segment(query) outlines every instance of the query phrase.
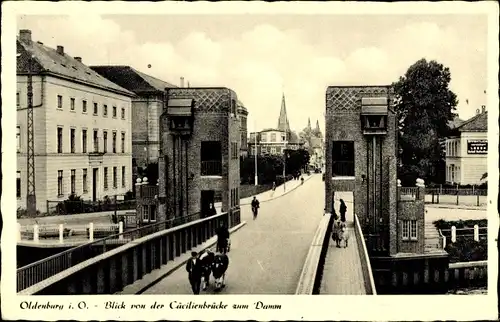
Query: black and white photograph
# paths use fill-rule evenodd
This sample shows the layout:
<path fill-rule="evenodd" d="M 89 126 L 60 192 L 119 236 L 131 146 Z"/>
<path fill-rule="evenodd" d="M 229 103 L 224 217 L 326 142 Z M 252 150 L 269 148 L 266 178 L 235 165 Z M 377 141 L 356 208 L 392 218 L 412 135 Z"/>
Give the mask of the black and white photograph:
<path fill-rule="evenodd" d="M 340 3 L 192 2 L 136 3 L 28 2 L 2 5 L 2 84 L 2 133 L 2 280 L 2 311 L 6 318 L 30 319 L 47 313 L 47 319 L 204 319 L 345 319 L 368 320 L 441 319 L 497 319 L 498 221 L 498 4 L 491 2 L 461 3 Z"/>

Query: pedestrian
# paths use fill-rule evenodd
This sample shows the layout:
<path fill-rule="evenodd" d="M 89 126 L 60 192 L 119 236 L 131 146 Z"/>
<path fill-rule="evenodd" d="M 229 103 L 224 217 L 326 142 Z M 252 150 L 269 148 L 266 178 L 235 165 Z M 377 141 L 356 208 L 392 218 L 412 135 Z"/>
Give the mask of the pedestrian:
<path fill-rule="evenodd" d="M 220 225 L 220 226 L 216 231 L 217 239 L 217 243 L 216 247 L 218 252 L 225 254 L 227 250 L 227 248 L 229 241 L 230 235 L 228 229 L 225 225 L 221 220 Z"/>
<path fill-rule="evenodd" d="M 198 253 L 194 251 L 192 252 L 191 253 L 191 257 L 188 261 L 186 265 L 186 270 L 188 273 L 188 278 L 194 295 L 199 295 L 200 293 L 201 282 L 202 274 L 202 268 L 200 260 L 198 258 Z"/>
<path fill-rule="evenodd" d="M 275 191 L 276 189 L 276 182 L 274 181 L 273 180 L 272 191 Z"/>
<path fill-rule="evenodd" d="M 343 199 L 340 199 L 340 208 L 339 206 L 340 218 L 342 222 L 345 222 L 346 220 L 346 214 L 347 208 Z"/>

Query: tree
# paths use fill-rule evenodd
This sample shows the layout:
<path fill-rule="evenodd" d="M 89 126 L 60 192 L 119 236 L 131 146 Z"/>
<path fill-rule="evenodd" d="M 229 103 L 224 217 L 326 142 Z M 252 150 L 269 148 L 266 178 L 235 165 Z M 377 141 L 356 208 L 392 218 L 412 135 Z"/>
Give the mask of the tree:
<path fill-rule="evenodd" d="M 455 115 L 454 111 L 457 104 L 457 96 L 448 88 L 451 78 L 450 69 L 433 60 L 429 62 L 425 59 L 421 59 L 409 67 L 404 76 L 400 77 L 399 81 L 393 84 L 395 93 L 395 108 L 397 112 L 399 131 L 400 165 L 400 176 L 403 182 L 414 183 L 416 178 L 419 177 L 427 181 L 435 181 L 438 163 L 444 158 L 440 144 L 440 140 L 446 137 L 449 133 L 448 122 L 452 120 Z"/>

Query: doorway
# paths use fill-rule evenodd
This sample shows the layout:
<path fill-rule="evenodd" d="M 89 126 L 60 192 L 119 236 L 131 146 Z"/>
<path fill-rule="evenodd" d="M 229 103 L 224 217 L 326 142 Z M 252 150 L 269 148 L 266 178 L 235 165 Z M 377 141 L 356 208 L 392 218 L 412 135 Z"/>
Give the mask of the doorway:
<path fill-rule="evenodd" d="M 201 218 L 209 217 L 208 216 L 209 212 L 211 203 L 214 203 L 215 197 L 215 191 L 211 190 L 202 190 L 201 193 L 201 208 L 200 206 L 201 214 Z"/>
<path fill-rule="evenodd" d="M 92 201 L 97 201 L 97 196 L 98 178 L 98 168 L 93 168 L 92 185 Z"/>

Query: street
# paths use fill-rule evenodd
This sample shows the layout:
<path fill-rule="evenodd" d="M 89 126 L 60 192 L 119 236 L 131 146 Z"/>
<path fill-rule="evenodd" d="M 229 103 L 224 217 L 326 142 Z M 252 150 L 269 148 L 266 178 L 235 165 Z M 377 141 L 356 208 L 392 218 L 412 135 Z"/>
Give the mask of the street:
<path fill-rule="evenodd" d="M 324 204 L 324 184 L 320 175 L 314 175 L 311 179 L 306 181 L 304 185 L 285 195 L 268 202 L 262 203 L 257 219 L 253 220 L 249 205 L 242 206 L 242 221 L 247 221 L 247 225 L 231 236 L 231 250 L 229 254 L 230 263 L 226 276 L 226 287 L 219 293 L 224 294 L 294 294 L 302 268 L 315 232 L 323 214 Z M 143 294 L 192 294 L 184 266 L 175 271 Z M 214 292 L 209 288 L 204 294 L 209 294 Z"/>

